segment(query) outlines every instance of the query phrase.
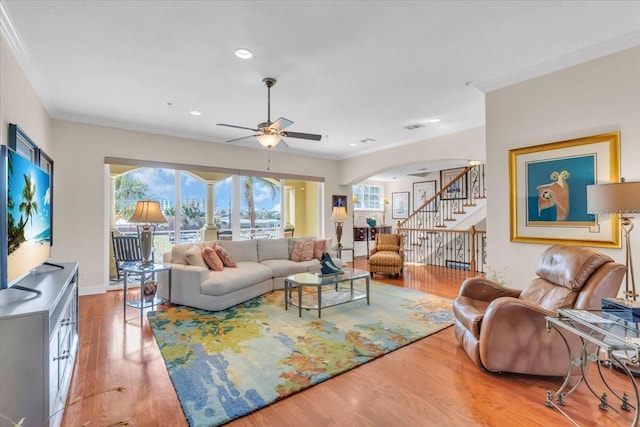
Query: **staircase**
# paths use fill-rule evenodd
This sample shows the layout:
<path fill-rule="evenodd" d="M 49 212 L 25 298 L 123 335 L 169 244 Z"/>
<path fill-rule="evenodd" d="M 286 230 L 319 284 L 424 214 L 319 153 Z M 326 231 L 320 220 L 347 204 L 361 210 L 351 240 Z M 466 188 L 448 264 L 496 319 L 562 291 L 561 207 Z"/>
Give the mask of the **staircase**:
<path fill-rule="evenodd" d="M 397 232 L 405 236 L 405 261 L 480 272 L 484 272 L 484 262 L 486 258 L 486 231 L 476 229 L 476 224 L 486 219 L 486 197 L 484 163 L 467 167 L 431 198 L 426 200 L 403 221 L 397 222 Z"/>

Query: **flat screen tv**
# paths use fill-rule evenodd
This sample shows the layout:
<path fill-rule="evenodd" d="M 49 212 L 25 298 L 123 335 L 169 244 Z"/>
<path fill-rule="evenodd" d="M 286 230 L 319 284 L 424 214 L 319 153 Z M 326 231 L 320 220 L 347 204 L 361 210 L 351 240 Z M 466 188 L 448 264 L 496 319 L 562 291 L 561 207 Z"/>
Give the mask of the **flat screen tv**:
<path fill-rule="evenodd" d="M 51 190 L 52 181 L 50 175 L 29 159 L 2 144 L 0 156 L 1 160 L 0 171 L 0 195 L 7 206 L 0 214 L 0 224 L 4 224 L 0 233 L 3 242 L 0 246 L 0 265 L 2 273 L 0 277 L 0 289 L 19 286 L 17 282 L 50 258 L 51 250 L 52 209 Z"/>

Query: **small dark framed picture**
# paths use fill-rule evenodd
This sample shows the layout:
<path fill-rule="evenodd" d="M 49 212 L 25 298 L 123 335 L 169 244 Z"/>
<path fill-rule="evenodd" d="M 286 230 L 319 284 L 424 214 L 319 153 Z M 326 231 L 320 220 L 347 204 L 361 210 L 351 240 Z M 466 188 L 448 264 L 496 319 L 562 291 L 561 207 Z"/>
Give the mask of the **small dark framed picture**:
<path fill-rule="evenodd" d="M 332 195 L 332 210 L 336 207 L 344 207 L 346 212 L 347 210 L 347 196 L 345 195 Z"/>

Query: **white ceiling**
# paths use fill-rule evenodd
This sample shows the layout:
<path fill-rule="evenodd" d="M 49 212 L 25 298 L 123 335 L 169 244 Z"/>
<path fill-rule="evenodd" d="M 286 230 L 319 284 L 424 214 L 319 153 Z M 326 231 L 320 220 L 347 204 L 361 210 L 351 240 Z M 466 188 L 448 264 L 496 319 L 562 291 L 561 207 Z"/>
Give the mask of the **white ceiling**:
<path fill-rule="evenodd" d="M 340 159 L 484 125 L 484 92 L 631 46 L 640 45 L 640 1 L 409 1 L 376 1 L 25 1 L 1 0 L 0 28 L 12 47 L 51 117 L 185 137 L 216 143 L 243 136 L 251 132 L 217 126 L 220 122 L 252 127 L 267 119 L 266 89 L 261 80 L 268 76 L 279 79 L 271 93 L 271 119 L 282 116 L 296 122 L 287 130 L 323 134 L 322 142 L 286 138 L 290 152 L 320 157 Z M 233 53 L 240 46 L 254 51 L 254 59 L 240 60 Z M 255 140 L 238 144 L 264 150 Z M 191 109 L 202 111 L 201 117 L 190 116 Z M 415 130 L 404 129 L 411 124 L 425 125 Z M 375 142 L 361 143 L 364 138 L 374 138 Z"/>

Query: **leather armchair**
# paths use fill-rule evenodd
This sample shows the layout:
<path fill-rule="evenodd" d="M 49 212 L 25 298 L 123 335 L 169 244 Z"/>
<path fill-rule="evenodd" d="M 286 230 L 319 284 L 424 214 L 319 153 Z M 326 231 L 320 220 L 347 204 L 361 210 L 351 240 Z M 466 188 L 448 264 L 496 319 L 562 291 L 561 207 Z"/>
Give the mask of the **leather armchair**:
<path fill-rule="evenodd" d="M 557 245 L 549 248 L 542 254 L 536 273 L 538 277 L 523 291 L 510 289 L 485 278 L 478 277 L 465 280 L 453 305 L 456 338 L 465 351 L 477 366 L 492 372 L 508 372 L 549 376 L 563 376 L 567 374 L 568 362 L 567 346 L 557 331 L 547 332 L 545 316 L 555 316 L 558 308 L 601 309 L 601 298 L 617 296 L 626 268 L 609 257 L 589 248 Z M 582 345 L 577 337 L 565 334 L 573 355 L 578 354 Z"/>

